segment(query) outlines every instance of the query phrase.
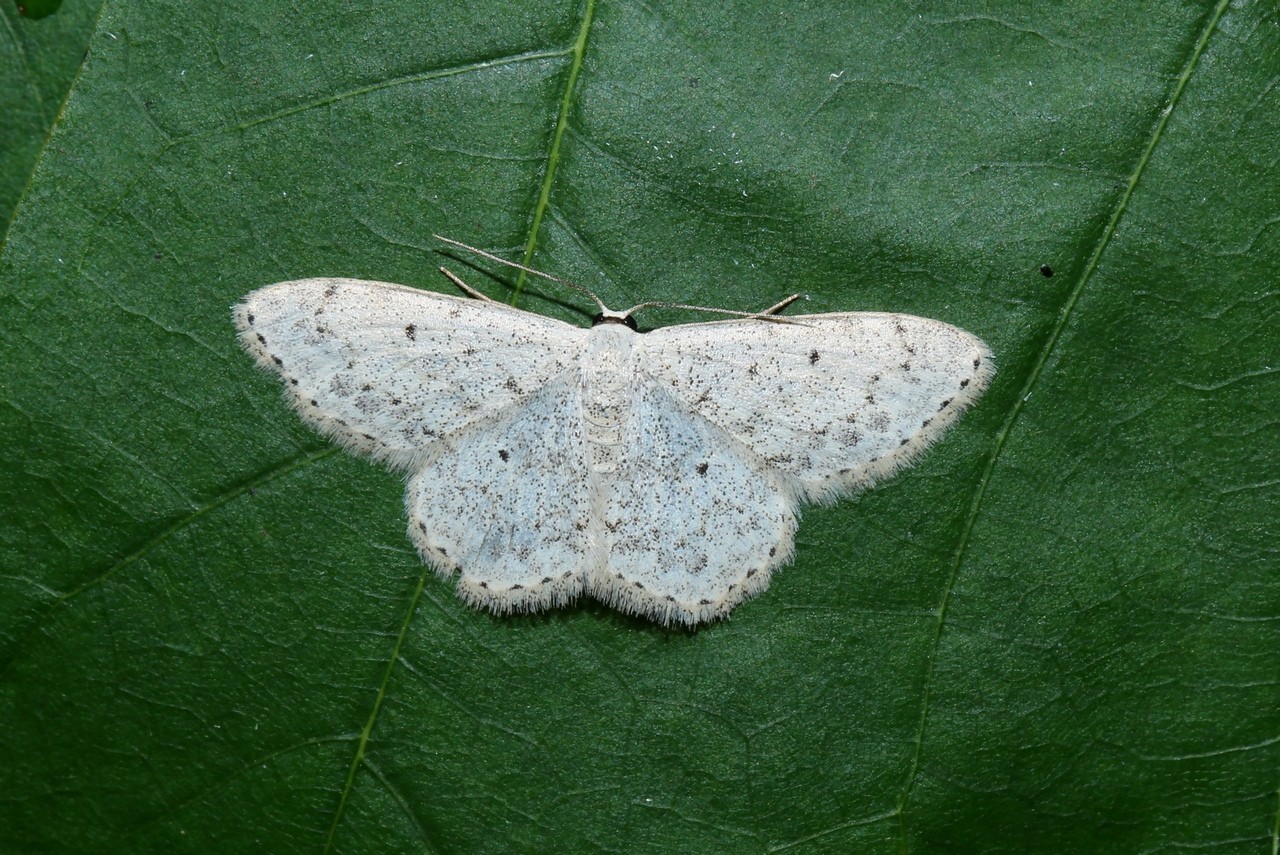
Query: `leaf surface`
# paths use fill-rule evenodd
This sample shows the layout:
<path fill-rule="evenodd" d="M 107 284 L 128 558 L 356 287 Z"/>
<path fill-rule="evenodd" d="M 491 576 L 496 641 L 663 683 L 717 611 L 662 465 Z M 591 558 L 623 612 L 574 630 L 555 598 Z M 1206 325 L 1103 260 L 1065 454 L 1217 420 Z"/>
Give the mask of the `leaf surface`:
<path fill-rule="evenodd" d="M 1280 31 L 1269 3 L 1157 2 L 1135 11 L 1100 2 L 858 5 L 741 3 L 239 4 L 121 0 L 103 6 L 84 64 L 38 158 L 3 168 L 18 207 L 0 257 L 0 502 L 0 848 L 10 851 L 400 851 L 1275 852 L 1280 754 L 1280 595 L 1277 580 L 1280 222 Z M 986 339 L 1001 369 L 985 399 L 918 465 L 871 492 L 805 513 L 795 563 L 729 621 L 694 633 L 665 630 L 588 603 L 545 615 L 500 620 L 468 609 L 423 568 L 405 535 L 400 478 L 336 450 L 304 427 L 236 343 L 228 307 L 261 284 L 308 276 L 356 276 L 446 291 L 432 232 L 475 243 L 591 287 L 612 307 L 656 299 L 753 311 L 799 289 L 811 296 L 803 311 L 903 311 L 950 322 Z M 476 288 L 582 324 L 591 310 L 575 293 L 461 268 Z M 664 309 L 651 324 L 692 320 Z"/>

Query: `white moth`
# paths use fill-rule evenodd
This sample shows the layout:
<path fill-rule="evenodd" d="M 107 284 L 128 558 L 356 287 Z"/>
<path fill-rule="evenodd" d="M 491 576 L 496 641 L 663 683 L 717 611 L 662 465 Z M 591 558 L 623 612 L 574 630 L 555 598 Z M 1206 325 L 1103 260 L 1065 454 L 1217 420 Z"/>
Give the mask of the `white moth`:
<path fill-rule="evenodd" d="M 629 312 L 602 312 L 587 330 L 488 300 L 445 296 L 395 284 L 336 278 L 314 278 L 273 284 L 249 294 L 233 311 L 241 340 L 260 365 L 282 376 L 288 398 L 307 423 L 350 450 L 409 473 L 406 499 L 410 536 L 424 560 L 443 578 L 459 574 L 458 593 L 465 602 L 502 614 L 561 606 L 586 593 L 620 610 L 667 624 L 693 625 L 725 616 L 735 605 L 767 588 L 773 570 L 791 558 L 801 503 L 827 502 L 880 481 L 915 459 L 977 399 L 995 372 L 990 351 L 979 338 L 942 322 L 903 314 L 839 313 L 777 318 L 759 315 L 636 332 Z"/>

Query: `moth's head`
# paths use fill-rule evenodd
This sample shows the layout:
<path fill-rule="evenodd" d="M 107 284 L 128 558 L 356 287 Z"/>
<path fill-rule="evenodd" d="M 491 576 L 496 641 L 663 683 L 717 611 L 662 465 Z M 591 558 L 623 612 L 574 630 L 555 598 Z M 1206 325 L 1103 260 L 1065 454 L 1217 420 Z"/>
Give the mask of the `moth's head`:
<path fill-rule="evenodd" d="M 637 325 L 632 315 L 632 310 L 625 312 L 619 312 L 607 309 L 603 309 L 602 311 L 596 314 L 592 321 L 592 327 L 608 324 L 615 324 L 622 325 L 634 331 L 638 331 Z"/>

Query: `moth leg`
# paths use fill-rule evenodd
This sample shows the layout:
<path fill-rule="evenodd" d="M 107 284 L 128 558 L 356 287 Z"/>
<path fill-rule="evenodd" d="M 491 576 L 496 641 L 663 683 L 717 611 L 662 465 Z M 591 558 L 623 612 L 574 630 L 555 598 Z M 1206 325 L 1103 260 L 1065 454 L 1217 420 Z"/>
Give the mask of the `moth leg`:
<path fill-rule="evenodd" d="M 465 293 L 474 298 L 484 301 L 494 303 L 498 302 L 468 285 L 460 278 L 443 266 L 438 270 L 457 287 Z"/>

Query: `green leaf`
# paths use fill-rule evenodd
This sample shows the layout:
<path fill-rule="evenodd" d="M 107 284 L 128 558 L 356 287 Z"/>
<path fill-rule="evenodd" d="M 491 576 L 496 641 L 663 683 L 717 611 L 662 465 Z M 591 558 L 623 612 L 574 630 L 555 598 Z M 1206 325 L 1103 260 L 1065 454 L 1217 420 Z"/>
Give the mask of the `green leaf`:
<path fill-rule="evenodd" d="M 74 78 L 82 63 L 98 10 L 86 3 L 74 3 L 56 17 L 50 17 L 59 4 L 26 2 L 17 6 L 0 3 L 0 15 L 5 29 L 3 45 L 0 49 L 0 131 L 0 222 L 8 225 L 17 202 L 29 182 L 44 145 Z"/>
<path fill-rule="evenodd" d="M 0 500 L 0 849 L 7 851 L 395 851 L 1276 852 L 1280 757 L 1278 377 L 1280 38 L 1271 4 L 1158 1 L 1137 11 L 1102 2 L 961 4 L 575 3 L 420 4 L 119 2 L 105 4 L 85 62 L 19 205 L 0 258 Z M 507 620 L 469 610 L 423 568 L 405 536 L 400 478 L 335 450 L 305 428 L 235 342 L 228 307 L 251 289 L 286 278 L 353 275 L 443 290 L 432 232 L 493 248 L 594 288 L 612 306 L 650 298 L 756 310 L 797 289 L 812 295 L 804 311 L 899 310 L 951 322 L 987 339 L 1001 368 L 988 396 L 918 465 L 876 490 L 805 514 L 795 563 L 727 622 L 695 632 L 669 631 L 591 604 Z M 585 323 L 579 296 L 529 281 L 518 299 L 526 308 Z M 502 297 L 510 280 L 469 273 L 471 284 Z M 4 69 L 21 68 L 8 41 Z"/>

